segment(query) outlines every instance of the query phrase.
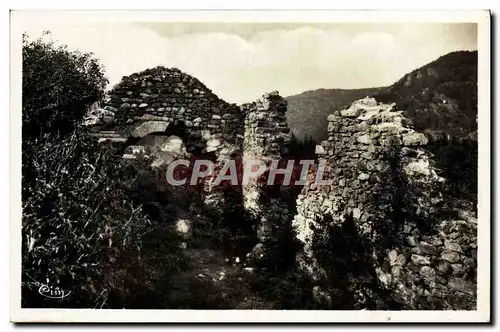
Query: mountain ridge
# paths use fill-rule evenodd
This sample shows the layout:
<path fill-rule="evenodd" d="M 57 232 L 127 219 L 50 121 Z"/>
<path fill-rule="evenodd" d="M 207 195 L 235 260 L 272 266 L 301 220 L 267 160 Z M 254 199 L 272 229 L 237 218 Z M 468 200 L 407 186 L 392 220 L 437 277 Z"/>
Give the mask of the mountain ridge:
<path fill-rule="evenodd" d="M 391 86 L 374 95 L 378 102 L 394 102 L 398 108 L 402 110 L 407 118 L 411 120 L 416 130 L 424 132 L 430 136 L 446 136 L 456 138 L 462 138 L 472 135 L 477 129 L 477 51 L 455 51 L 442 56 L 435 60 L 405 75 Z"/>
<path fill-rule="evenodd" d="M 343 108 L 349 105 L 356 100 L 372 95 L 382 88 L 364 88 L 362 89 L 320 89 L 305 91 L 299 94 L 285 97 L 288 103 L 287 119 L 290 129 L 296 137 L 302 139 L 306 136 L 311 136 L 314 140 L 318 142 L 327 138 L 327 131 L 326 120 L 329 114 L 335 111 Z"/>
<path fill-rule="evenodd" d="M 477 136 L 477 51 L 455 51 L 444 55 L 431 62 L 404 75 L 390 86 L 358 89 L 320 89 L 305 91 L 299 94 L 286 97 L 288 104 L 287 121 L 293 133 L 300 138 L 310 136 L 318 142 L 327 139 L 326 126 L 328 115 L 335 111 L 348 107 L 354 101 L 368 96 L 373 97 L 379 102 L 394 103 L 410 121 L 417 131 L 425 132 L 429 136 L 437 139 L 444 137 L 471 138 Z"/>

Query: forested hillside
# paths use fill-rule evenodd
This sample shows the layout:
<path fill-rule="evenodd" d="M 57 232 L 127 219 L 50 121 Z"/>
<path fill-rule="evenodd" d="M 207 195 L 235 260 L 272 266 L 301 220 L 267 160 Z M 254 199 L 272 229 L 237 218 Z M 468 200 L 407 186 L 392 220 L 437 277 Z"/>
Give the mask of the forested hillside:
<path fill-rule="evenodd" d="M 425 131 L 433 135 L 447 134 L 453 137 L 464 137 L 476 131 L 477 125 L 477 51 L 460 51 L 450 53 L 406 75 L 390 87 L 382 90 L 374 96 L 377 100 L 383 102 L 395 102 L 398 107 L 403 110 L 407 118 L 411 119 L 416 130 Z"/>
<path fill-rule="evenodd" d="M 311 91 L 307 91 L 300 94 L 287 97 L 288 105 L 287 118 L 288 124 L 295 135 L 301 139 L 306 136 L 311 136 L 314 140 L 318 142 L 327 138 L 327 124 L 326 119 L 333 111 L 341 109 L 356 100 L 373 94 L 379 91 L 379 88 L 371 88 L 367 89 L 320 89 Z"/>
<path fill-rule="evenodd" d="M 447 54 L 430 63 L 407 74 L 392 85 L 388 87 L 346 90 L 342 89 L 322 89 L 304 92 L 300 94 L 287 97 L 288 105 L 288 111 L 287 115 L 289 126 L 297 137 L 302 138 L 307 135 L 312 136 L 314 140 L 319 141 L 326 139 L 326 117 L 336 110 L 340 110 L 354 101 L 369 96 L 374 96 L 379 102 L 390 103 L 395 103 L 399 109 L 403 110 L 406 117 L 411 120 L 413 125 L 417 131 L 425 131 L 429 136 L 442 137 L 446 135 L 462 138 L 467 136 L 473 138 L 477 129 L 477 51 L 459 51 Z"/>

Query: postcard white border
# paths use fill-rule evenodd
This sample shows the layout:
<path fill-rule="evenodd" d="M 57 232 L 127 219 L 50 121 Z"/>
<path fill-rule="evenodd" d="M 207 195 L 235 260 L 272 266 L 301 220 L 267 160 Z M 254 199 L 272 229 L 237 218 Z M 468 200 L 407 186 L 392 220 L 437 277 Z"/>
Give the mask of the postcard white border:
<path fill-rule="evenodd" d="M 14 322 L 288 322 L 472 322 L 485 322 L 490 320 L 490 142 L 490 13 L 486 11 L 428 11 L 420 10 L 416 11 L 400 10 L 395 11 L 375 10 L 370 11 L 360 10 L 316 11 L 312 10 L 246 11 L 241 10 L 228 11 L 85 11 L 64 12 L 64 16 L 69 19 L 75 15 L 84 15 L 87 20 L 198 22 L 320 22 L 328 23 L 341 22 L 367 22 L 394 23 L 398 22 L 431 23 L 478 23 L 478 92 L 479 164 L 478 249 L 478 302 L 476 311 L 329 311 L 275 310 L 109 310 L 71 309 L 21 309 L 20 279 L 21 271 L 21 190 L 20 186 L 21 172 L 21 38 L 23 23 L 33 15 L 57 15 L 62 13 L 29 11 L 16 11 L 11 13 L 11 34 L 10 151 L 10 195 L 11 199 L 10 248 L 10 300 L 11 310 L 10 319 Z"/>

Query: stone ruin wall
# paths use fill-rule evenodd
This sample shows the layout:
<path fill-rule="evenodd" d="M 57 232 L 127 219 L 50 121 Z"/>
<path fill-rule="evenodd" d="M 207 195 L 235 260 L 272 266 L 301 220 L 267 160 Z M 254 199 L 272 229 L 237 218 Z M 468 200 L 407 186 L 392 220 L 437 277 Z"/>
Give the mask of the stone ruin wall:
<path fill-rule="evenodd" d="M 94 128 L 98 131 L 94 134 L 103 140 L 107 139 L 117 142 L 124 142 L 130 138 L 140 138 L 152 133 L 164 132 L 170 127 L 179 125 L 185 127 L 189 137 L 181 137 L 192 142 L 204 142 L 209 146 L 199 145 L 209 151 L 221 150 L 227 145 L 233 145 L 240 146 L 243 140 L 242 116 L 239 108 L 220 99 L 195 78 L 188 75 L 175 68 L 170 69 L 161 66 L 124 77 L 121 82 L 112 89 L 103 105 L 105 110 L 113 114 L 106 126 L 106 122 Z"/>
<path fill-rule="evenodd" d="M 161 66 L 127 76 L 111 90 L 99 113 L 91 124 L 91 129 L 101 142 L 109 141 L 126 144 L 124 158 L 135 159 L 140 155 L 153 159 L 160 157 L 162 162 L 152 162 L 152 166 L 167 165 L 174 159 L 156 151 L 151 151 L 151 147 L 132 142 L 144 143 L 144 138 L 170 132 L 171 128 L 184 127 L 186 135 L 172 145 L 172 141 L 158 140 L 158 148 L 167 143 L 174 148 L 175 158 L 186 157 L 192 152 L 196 154 L 212 153 L 217 167 L 221 168 L 225 160 L 236 157 L 256 157 L 268 160 L 279 159 L 289 139 L 289 130 L 286 120 L 286 101 L 276 92 L 266 94 L 259 100 L 239 107 L 221 100 L 199 81 L 175 68 L 166 68 Z M 255 188 L 254 184 L 240 188 L 239 196 L 232 190 L 225 188 L 214 188 L 207 184 L 203 193 L 205 205 L 221 216 L 231 214 L 227 211 L 243 210 L 254 219 L 256 232 L 261 243 L 272 237 L 273 222 L 282 215 L 282 207 L 277 200 L 263 202 L 262 195 L 265 191 L 262 183 Z M 247 198 L 257 198 L 251 202 Z M 264 212 L 268 218 L 262 216 Z"/>
<path fill-rule="evenodd" d="M 290 130 L 286 121 L 287 102 L 276 92 L 266 94 L 260 99 L 252 103 L 242 105 L 242 110 L 245 115 L 243 153 L 244 158 L 258 158 L 263 161 L 269 166 L 272 161 L 280 159 L 289 141 L 289 134 Z M 245 208 L 254 215 L 263 213 L 263 208 L 260 203 L 260 197 L 266 186 L 266 183 L 259 181 L 252 181 L 252 183 L 243 188 L 245 203 Z"/>
<path fill-rule="evenodd" d="M 126 76 L 109 92 L 98 113 L 88 120 L 94 135 L 102 142 L 110 141 L 114 144 L 124 144 L 124 158 L 133 160 L 145 158 L 157 172 L 160 178 L 164 178 L 166 168 L 174 159 L 207 158 L 216 163 L 221 163 L 242 151 L 243 137 L 243 116 L 238 105 L 228 103 L 218 97 L 197 79 L 177 69 L 160 66 Z M 241 198 L 235 193 L 228 194 L 223 188 L 213 188 L 207 183 L 203 183 L 201 195 L 205 207 L 221 219 L 228 215 L 228 211 L 241 209 Z"/>
<path fill-rule="evenodd" d="M 287 101 L 276 91 L 264 95 L 260 100 L 240 106 L 245 116 L 243 152 L 244 160 L 257 158 L 264 162 L 269 167 L 274 160 L 281 160 L 287 151 L 290 138 L 290 130 L 286 121 Z M 265 180 L 251 180 L 247 185 L 243 185 L 242 191 L 244 208 L 248 218 L 254 222 L 258 243 L 248 255 L 253 261 L 258 261 L 264 257 L 269 243 L 275 239 L 281 225 L 288 222 L 288 209 L 285 202 L 278 196 L 270 192 L 277 186 L 268 186 Z"/>
<path fill-rule="evenodd" d="M 432 168 L 432 156 L 423 149 L 427 141 L 424 136 L 409 129 L 402 115 L 389 105 L 378 104 L 372 98 L 355 102 L 350 108 L 335 113 L 328 117 L 328 139 L 317 148 L 318 158 L 326 160 L 328 167 L 325 177 L 333 181 L 332 185 L 320 186 L 313 184 L 306 185 L 297 199 L 297 214 L 293 221 L 299 239 L 305 247 L 297 257 L 299 267 L 319 284 L 314 289 L 318 301 L 331 301 L 332 288 L 320 283 L 328 275 L 317 256 L 315 242 L 332 228 L 341 229 L 350 221 L 354 222 L 356 235 L 363 242 L 366 258 L 372 268 L 372 275 L 356 276 L 363 294 L 358 300 L 372 296 L 369 284 L 375 282 L 378 289 L 388 291 L 397 302 L 410 309 L 435 308 L 471 309 L 469 302 L 475 306 L 476 286 L 477 238 L 475 219 L 466 217 L 437 220 L 431 220 L 440 203 L 439 188 L 441 181 Z M 239 107 L 227 103 L 217 97 L 200 82 L 176 69 L 158 67 L 125 77 L 111 92 L 92 128 L 101 141 L 125 142 L 165 131 L 180 124 L 186 128 L 188 150 L 201 148 L 203 152 L 214 152 L 218 160 L 222 161 L 236 154 L 255 157 L 279 158 L 286 147 L 289 129 L 286 123 L 286 101 L 276 93 L 264 95 L 262 99 Z M 210 188 L 206 194 L 208 205 L 219 205 L 221 212 L 230 205 L 232 209 L 240 207 L 256 218 L 256 228 L 259 244 L 254 248 L 252 255 L 262 256 L 264 243 L 272 238 L 276 226 L 286 218 L 285 205 L 278 198 L 268 198 L 267 188 L 257 182 L 243 188 L 241 202 L 225 201 L 224 193 Z M 415 218 L 406 218 L 399 210 L 394 198 L 401 197 L 401 191 L 414 187 L 419 194 L 398 204 L 408 206 Z M 345 267 L 352 263 L 346 257 L 335 257 Z"/>
<path fill-rule="evenodd" d="M 304 249 L 298 256 L 298 263 L 303 271 L 314 279 L 320 285 L 320 279 L 328 280 L 328 273 L 318 260 L 319 250 L 315 245 L 317 239 L 330 234 L 332 229 L 343 231 L 351 221 L 355 226 L 354 235 L 364 247 L 364 264 L 371 265 L 371 271 L 356 275 L 352 268 L 356 263 L 351 252 L 343 256 L 335 252 L 329 252 L 337 261 L 336 268 L 342 271 L 351 271 L 356 282 L 361 284 L 359 301 L 365 301 L 365 297 L 373 297 L 373 283 L 377 292 L 389 292 L 391 298 L 407 309 L 474 309 L 476 301 L 477 224 L 475 219 L 467 216 L 451 218 L 438 218 L 442 200 L 439 189 L 444 180 L 437 175 L 433 168 L 432 156 L 423 148 L 427 143 L 425 136 L 410 129 L 400 111 L 393 110 L 393 105 L 378 104 L 373 98 L 366 98 L 353 103 L 349 108 L 334 113 L 328 117 L 328 128 L 329 138 L 317 147 L 318 158 L 324 159 L 329 167 L 326 177 L 332 181 L 331 185 L 319 186 L 311 183 L 305 186 L 297 200 L 298 213 L 293 222 L 298 238 L 304 245 Z M 331 302 L 335 292 L 325 284 L 313 288 L 317 300 Z M 330 237 L 330 241 L 342 243 L 342 236 L 337 239 Z"/>

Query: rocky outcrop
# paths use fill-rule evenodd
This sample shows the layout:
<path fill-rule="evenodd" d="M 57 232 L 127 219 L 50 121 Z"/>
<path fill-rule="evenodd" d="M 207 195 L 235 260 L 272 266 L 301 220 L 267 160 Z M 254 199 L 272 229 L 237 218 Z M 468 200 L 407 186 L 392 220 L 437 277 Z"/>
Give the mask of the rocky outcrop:
<path fill-rule="evenodd" d="M 370 97 L 355 102 L 348 108 L 334 113 L 328 117 L 329 138 L 321 143 L 319 159 L 323 159 L 328 166 L 326 174 L 332 185 L 307 184 L 296 202 L 298 213 L 293 222 L 298 238 L 304 245 L 304 250 L 298 255 L 298 264 L 318 285 L 315 289 L 316 298 L 322 298 L 331 305 L 341 292 L 361 306 L 387 299 L 409 309 L 471 309 L 475 308 L 476 248 L 476 225 L 474 219 L 447 219 L 442 213 L 440 188 L 444 180 L 433 167 L 432 155 L 425 150 L 426 137 L 408 127 L 401 111 L 394 109 L 394 105 L 380 104 Z M 353 293 L 347 296 L 346 289 Z"/>

